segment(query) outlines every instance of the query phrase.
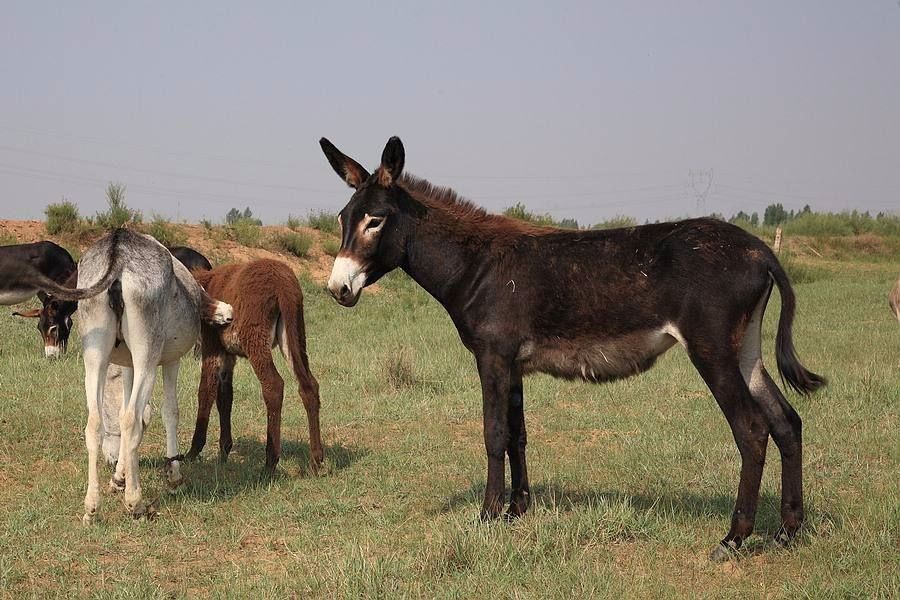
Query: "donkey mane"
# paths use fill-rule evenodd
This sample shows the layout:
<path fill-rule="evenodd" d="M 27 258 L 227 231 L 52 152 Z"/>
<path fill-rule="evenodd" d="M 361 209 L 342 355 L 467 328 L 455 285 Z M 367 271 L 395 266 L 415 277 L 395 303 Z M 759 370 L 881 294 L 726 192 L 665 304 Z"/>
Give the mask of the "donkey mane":
<path fill-rule="evenodd" d="M 489 231 L 500 234 L 505 233 L 536 235 L 558 232 L 557 228 L 536 225 L 503 215 L 491 213 L 460 195 L 454 190 L 448 187 L 435 185 L 424 179 L 404 172 L 396 183 L 415 200 L 429 208 L 435 209 L 448 215 L 452 221 L 478 226 L 484 234 Z"/>

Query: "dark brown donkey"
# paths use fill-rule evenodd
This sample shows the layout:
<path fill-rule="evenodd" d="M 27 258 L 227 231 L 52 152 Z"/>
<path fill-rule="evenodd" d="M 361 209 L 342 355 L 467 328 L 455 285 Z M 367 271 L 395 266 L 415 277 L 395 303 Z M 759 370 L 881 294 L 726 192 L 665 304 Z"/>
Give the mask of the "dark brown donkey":
<path fill-rule="evenodd" d="M 779 288 L 783 302 L 776 340 L 778 368 L 790 387 L 809 394 L 824 384 L 824 379 L 802 367 L 794 351 L 791 331 L 796 299 L 784 270 L 765 243 L 736 227 L 710 218 L 603 231 L 568 231 L 536 226 L 488 213 L 445 189 L 403 173 L 404 148 L 396 136 L 387 142 L 380 165 L 372 175 L 324 138 L 319 142 L 333 169 L 356 191 L 340 213 L 342 243 L 327 287 L 341 305 L 354 306 L 363 288 L 399 266 L 446 308 L 467 348 L 474 354 L 483 392 L 484 437 L 488 460 L 488 472 L 482 518 L 499 517 L 504 503 L 505 454 L 509 456 L 512 482 L 509 516 L 523 515 L 530 502 L 525 454 L 526 434 L 523 407 L 523 374 L 539 371 L 566 378 L 602 382 L 633 375 L 650 368 L 659 355 L 681 342 L 727 418 L 743 462 L 732 526 L 712 557 L 724 559 L 752 532 L 769 434 L 773 437 L 782 457 L 782 525 L 776 537 L 784 543 L 794 535 L 803 521 L 801 420 L 762 365 L 760 336 L 763 314 L 774 282 Z M 213 295 L 231 303 L 235 299 L 211 289 Z"/>
<path fill-rule="evenodd" d="M 277 261 L 263 259 L 246 263 L 221 266 L 210 271 L 197 270 L 191 271 L 200 285 L 217 298 L 229 298 L 235 320 L 226 328 L 201 327 L 202 351 L 201 379 L 198 392 L 198 415 L 188 460 L 197 457 L 205 445 L 211 408 L 216 401 L 220 419 L 220 458 L 226 459 L 232 447 L 231 414 L 233 395 L 232 376 L 237 355 L 247 357 L 260 383 L 267 412 L 266 468 L 274 471 L 281 454 L 281 418 L 284 383 L 273 362 L 272 349 L 276 344 L 292 368 L 299 384 L 299 391 L 308 416 L 312 470 L 317 471 L 324 459 L 320 434 L 319 411 L 320 404 L 318 383 L 310 371 L 306 349 L 302 292 L 296 277 L 288 266 Z"/>

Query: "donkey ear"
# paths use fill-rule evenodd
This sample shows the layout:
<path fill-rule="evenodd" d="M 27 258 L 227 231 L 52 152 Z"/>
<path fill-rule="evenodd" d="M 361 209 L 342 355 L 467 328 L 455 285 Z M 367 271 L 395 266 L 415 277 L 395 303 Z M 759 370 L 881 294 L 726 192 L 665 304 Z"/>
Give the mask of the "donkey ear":
<path fill-rule="evenodd" d="M 377 171 L 378 179 L 379 183 L 385 187 L 390 187 L 394 182 L 398 180 L 403 170 L 405 159 L 405 151 L 402 143 L 399 137 L 393 136 L 388 141 L 384 149 L 382 156 L 381 164 Z"/>
<path fill-rule="evenodd" d="M 28 318 L 36 318 L 40 317 L 41 309 L 31 309 L 24 312 L 19 312 L 17 311 L 12 313 L 13 316 L 18 316 Z"/>
<path fill-rule="evenodd" d="M 359 188 L 369 177 L 369 173 L 358 163 L 345 155 L 339 150 L 327 139 L 323 137 L 319 142 L 322 149 L 332 167 L 339 176 L 351 187 L 355 189 Z"/>

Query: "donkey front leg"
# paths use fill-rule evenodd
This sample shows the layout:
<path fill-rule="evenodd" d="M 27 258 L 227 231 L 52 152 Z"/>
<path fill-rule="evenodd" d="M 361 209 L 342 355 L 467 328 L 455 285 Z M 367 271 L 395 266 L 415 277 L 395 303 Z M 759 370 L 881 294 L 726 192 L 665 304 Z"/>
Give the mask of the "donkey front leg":
<path fill-rule="evenodd" d="M 192 438 L 191 448 L 186 456 L 186 460 L 192 460 L 198 457 L 206 444 L 210 415 L 212 406 L 218 392 L 220 366 L 225 354 L 211 353 L 207 350 L 208 344 L 204 337 L 204 350 L 201 369 L 200 383 L 198 389 L 198 408 L 194 432 Z"/>
<path fill-rule="evenodd" d="M 166 446 L 165 473 L 167 480 L 168 492 L 175 493 L 184 481 L 180 469 L 180 462 L 182 458 L 178 452 L 178 445 L 177 430 L 179 418 L 179 411 L 177 395 L 177 381 L 180 364 L 180 359 L 164 365 L 162 369 L 165 395 L 162 413 L 166 435 Z"/>
<path fill-rule="evenodd" d="M 481 514 L 482 521 L 499 517 L 502 511 L 504 502 L 505 470 L 505 455 L 509 442 L 509 425 L 508 420 L 511 367 L 511 363 L 498 354 L 484 353 L 476 357 L 478 371 L 482 386 L 483 402 L 483 416 L 484 438 L 488 464 L 487 482 Z"/>

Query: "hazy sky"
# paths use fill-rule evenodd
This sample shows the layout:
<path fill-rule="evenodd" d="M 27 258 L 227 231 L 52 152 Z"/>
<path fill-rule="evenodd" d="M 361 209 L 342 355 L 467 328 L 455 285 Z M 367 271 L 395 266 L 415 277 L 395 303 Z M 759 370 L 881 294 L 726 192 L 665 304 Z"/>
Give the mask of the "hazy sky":
<path fill-rule="evenodd" d="M 693 214 L 706 182 L 689 171 L 713 171 L 706 212 L 760 211 L 773 201 L 790 208 L 900 210 L 900 7 L 899 0 L 755 2 L 388 2 L 50 2 L 6 0 L 0 6 L 0 218 L 41 218 L 44 206 L 65 196 L 89 216 L 105 206 L 104 189 L 108 180 L 125 183 L 130 206 L 174 218 L 221 220 L 229 208 L 248 206 L 267 223 L 319 209 L 339 210 L 350 196 L 322 155 L 316 140 L 324 136 L 369 168 L 377 164 L 386 139 L 395 133 L 405 141 L 408 171 L 454 189 L 495 212 L 516 203 L 588 224 L 618 214 L 653 219 Z"/>

